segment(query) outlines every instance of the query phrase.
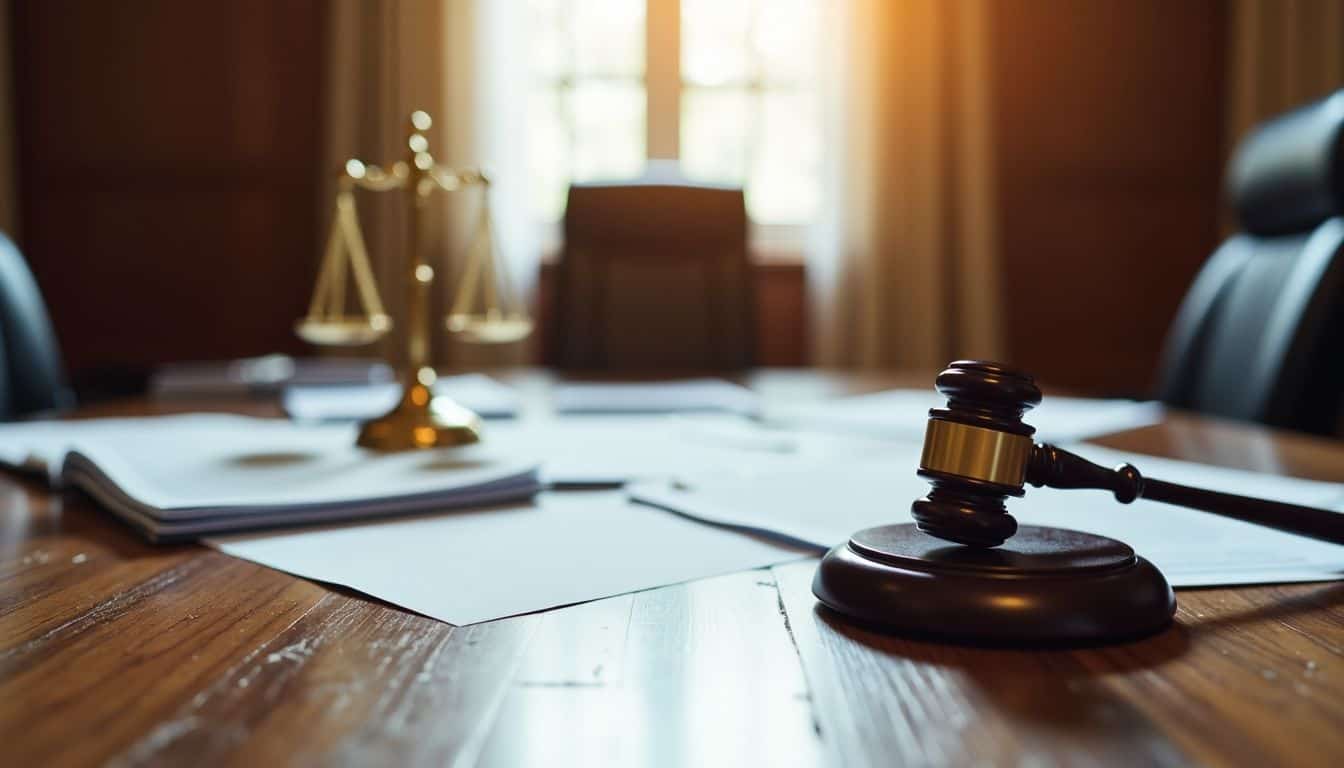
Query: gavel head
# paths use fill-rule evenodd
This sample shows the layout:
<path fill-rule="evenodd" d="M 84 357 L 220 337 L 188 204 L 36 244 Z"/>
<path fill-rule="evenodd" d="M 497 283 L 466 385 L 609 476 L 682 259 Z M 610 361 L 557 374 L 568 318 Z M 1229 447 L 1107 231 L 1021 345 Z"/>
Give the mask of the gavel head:
<path fill-rule="evenodd" d="M 1041 393 L 1030 376 L 989 361 L 956 361 L 936 377 L 936 389 L 948 398 L 947 407 L 931 409 L 918 474 L 930 481 L 930 493 L 912 504 L 912 514 L 921 532 L 969 546 L 992 547 L 1000 545 L 1017 531 L 1017 523 L 1004 507 L 1007 496 L 1024 496 L 1025 473 L 1032 454 L 1034 428 L 1022 422 L 1023 414 L 1041 402 Z"/>

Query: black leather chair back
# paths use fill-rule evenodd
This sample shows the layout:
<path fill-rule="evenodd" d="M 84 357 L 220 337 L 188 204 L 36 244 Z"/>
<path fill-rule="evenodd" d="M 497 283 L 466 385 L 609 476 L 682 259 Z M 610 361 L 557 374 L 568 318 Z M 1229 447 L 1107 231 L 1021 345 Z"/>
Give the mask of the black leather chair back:
<path fill-rule="evenodd" d="M 1321 434 L 1339 434 L 1344 424 L 1344 217 L 1344 90 L 1327 98 L 1267 122 L 1246 138 L 1236 150 L 1228 174 L 1229 192 L 1243 232 L 1226 241 L 1201 270 L 1178 312 L 1164 350 L 1159 396 L 1166 403 L 1204 413 Z"/>
<path fill-rule="evenodd" d="M 755 331 L 745 203 L 742 189 L 688 184 L 661 179 L 642 183 L 573 185 L 570 189 L 564 223 L 564 250 L 558 267 L 556 364 L 567 369 L 616 371 L 735 370 L 751 366 Z"/>
<path fill-rule="evenodd" d="M 7 420 L 35 413 L 63 408 L 73 404 L 73 397 L 68 386 L 54 331 L 38 288 L 21 254 L 10 239 L 0 232 L 0 420 Z"/>

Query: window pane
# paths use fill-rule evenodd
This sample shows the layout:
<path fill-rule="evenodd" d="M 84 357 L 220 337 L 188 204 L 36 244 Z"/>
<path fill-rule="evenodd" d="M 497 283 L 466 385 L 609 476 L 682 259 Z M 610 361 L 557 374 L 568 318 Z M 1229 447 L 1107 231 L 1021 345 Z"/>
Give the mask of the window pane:
<path fill-rule="evenodd" d="M 820 171 L 820 124 L 815 89 L 818 66 L 822 0 L 682 0 L 682 77 L 683 83 L 681 149 L 682 166 L 689 177 L 700 180 L 744 184 L 750 216 L 759 224 L 806 224 L 818 207 Z"/>
<path fill-rule="evenodd" d="M 814 93 L 807 91 L 768 91 L 763 95 L 759 133 L 753 145 L 757 151 L 746 184 L 748 211 L 755 222 L 771 224 L 798 224 L 807 222 L 817 209 L 819 199 L 820 155 L 819 121 Z"/>
<path fill-rule="evenodd" d="M 545 221 L 561 218 L 570 181 L 629 179 L 641 174 L 645 165 L 645 3 L 641 0 L 526 0 L 530 30 L 527 53 L 534 82 L 528 102 L 527 127 L 531 194 L 536 214 Z"/>
<path fill-rule="evenodd" d="M 557 81 L 570 75 L 572 61 L 572 42 L 567 10 L 569 3 L 565 0 L 528 0 L 529 46 L 531 69 L 534 78 L 546 81 Z"/>
<path fill-rule="evenodd" d="M 570 178 L 568 133 L 562 109 L 563 90 L 551 87 L 538 87 L 533 89 L 529 100 L 527 125 L 529 160 L 529 187 L 534 209 L 540 218 L 547 221 L 559 219 L 563 212 Z"/>
<path fill-rule="evenodd" d="M 753 0 L 682 0 L 681 13 L 682 30 L 681 45 L 682 80 L 688 84 L 709 86 L 749 82 L 754 74 L 748 47 L 752 15 Z"/>
<path fill-rule="evenodd" d="M 577 76 L 596 75 L 642 77 L 644 73 L 645 27 L 645 4 L 636 0 L 573 0 L 572 19 L 574 34 L 575 68 Z"/>
<path fill-rule="evenodd" d="M 816 70 L 820 53 L 817 46 L 821 20 L 816 0 L 758 0 L 759 4 L 753 25 L 752 42 L 759 64 L 758 75 L 766 84 L 809 84 Z"/>
<path fill-rule="evenodd" d="M 645 97 L 643 84 L 593 80 L 579 82 L 573 90 L 570 117 L 573 127 L 573 179 L 577 181 L 627 179 L 641 175 L 645 164 Z"/>
<path fill-rule="evenodd" d="M 740 184 L 746 179 L 748 161 L 747 148 L 752 129 L 752 95 L 744 88 L 702 88 L 684 87 L 682 96 L 681 163 L 683 171 L 688 178 L 701 181 Z"/>

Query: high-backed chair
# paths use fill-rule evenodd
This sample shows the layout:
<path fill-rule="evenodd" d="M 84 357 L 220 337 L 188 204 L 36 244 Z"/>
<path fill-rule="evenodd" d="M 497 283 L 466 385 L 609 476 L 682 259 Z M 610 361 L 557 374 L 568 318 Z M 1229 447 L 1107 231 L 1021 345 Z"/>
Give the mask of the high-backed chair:
<path fill-rule="evenodd" d="M 754 327 L 745 202 L 741 189 L 656 180 L 633 183 L 572 185 L 564 221 L 564 246 L 557 277 L 557 337 L 554 342 L 561 368 L 589 370 L 727 370 L 747 368 L 752 364 Z"/>
<path fill-rule="evenodd" d="M 0 420 L 7 420 L 39 412 L 67 407 L 73 403 L 73 396 L 68 386 L 55 335 L 39 290 L 21 254 L 9 237 L 0 232 Z"/>
<path fill-rule="evenodd" d="M 1344 217 L 1344 90 L 1268 122 L 1249 135 L 1235 151 L 1227 176 L 1228 190 L 1242 231 L 1224 243 L 1203 267 L 1182 304 L 1167 339 L 1160 378 L 1160 398 L 1170 404 L 1210 414 L 1321 434 L 1339 434 L 1344 426 Z"/>

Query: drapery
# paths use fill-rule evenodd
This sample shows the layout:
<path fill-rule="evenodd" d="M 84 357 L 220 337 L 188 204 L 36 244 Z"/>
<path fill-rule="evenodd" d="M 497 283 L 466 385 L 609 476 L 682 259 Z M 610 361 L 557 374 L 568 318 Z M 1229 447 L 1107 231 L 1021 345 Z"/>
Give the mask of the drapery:
<path fill-rule="evenodd" d="M 1270 117 L 1326 95 L 1344 85 L 1344 3 L 1339 0 L 1234 0 L 1230 8 L 1227 41 L 1227 151 L 1254 125 Z"/>
<path fill-rule="evenodd" d="M 524 4 L 483 0 L 354 0 L 330 4 L 325 165 L 331 172 L 323 196 L 322 236 L 329 225 L 337 172 L 349 156 L 380 164 L 405 158 L 409 113 L 420 108 L 431 114 L 430 150 L 438 162 L 457 167 L 485 168 L 492 180 L 490 202 L 498 244 L 520 293 L 529 301 L 537 263 L 537 246 L 523 191 L 522 110 L 525 100 L 525 60 L 518 56 L 518 23 Z M 465 366 L 521 362 L 528 358 L 529 343 L 478 348 L 452 343 L 440 321 L 454 289 L 462 255 L 476 224 L 480 193 L 475 190 L 441 195 L 426 222 L 427 256 L 438 274 L 431 312 L 434 361 L 440 365 Z M 407 209 L 400 194 L 358 192 L 356 205 L 386 306 L 397 321 L 405 316 Z M 376 352 L 396 361 L 404 354 L 396 332 Z"/>
<path fill-rule="evenodd" d="M 827 168 L 823 212 L 812 233 L 808 265 L 813 326 L 814 360 L 817 364 L 870 367 L 936 368 L 957 357 L 997 357 L 1001 352 L 999 279 L 995 247 L 994 167 L 989 72 L 989 0 L 901 0 L 854 0 L 828 5 L 825 75 Z"/>
<path fill-rule="evenodd" d="M 13 140 L 15 127 L 14 96 L 12 85 L 10 52 L 12 47 L 10 24 L 10 10 L 8 0 L 0 0 L 0 52 L 6 55 L 0 55 L 0 230 L 9 234 L 12 239 L 18 240 L 18 218 L 16 165 Z"/>

